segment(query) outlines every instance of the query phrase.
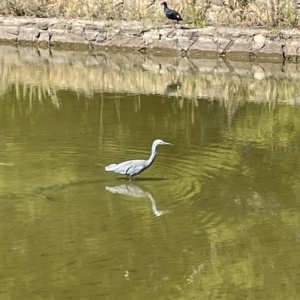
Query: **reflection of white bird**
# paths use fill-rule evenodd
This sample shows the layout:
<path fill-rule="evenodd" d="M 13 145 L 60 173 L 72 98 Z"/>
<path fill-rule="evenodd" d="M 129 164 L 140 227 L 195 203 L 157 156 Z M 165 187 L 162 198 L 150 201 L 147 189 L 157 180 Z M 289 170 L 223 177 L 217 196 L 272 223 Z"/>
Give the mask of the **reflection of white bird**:
<path fill-rule="evenodd" d="M 155 148 L 159 145 L 171 145 L 173 144 L 169 143 L 162 141 L 164 140 L 158 139 L 153 142 L 151 150 L 151 154 L 148 160 L 131 160 L 127 161 L 117 164 L 111 164 L 105 167 L 106 172 L 107 171 L 114 171 L 115 173 L 124 174 L 131 179 L 132 177 L 137 175 L 141 173 L 151 166 L 155 159 L 157 153 Z"/>
<path fill-rule="evenodd" d="M 137 198 L 142 198 L 146 197 L 150 199 L 152 206 L 152 210 L 155 216 L 160 216 L 169 213 L 169 211 L 167 210 L 157 210 L 155 198 L 153 196 L 150 192 L 145 190 L 139 186 L 131 183 L 129 184 L 123 184 L 111 187 L 112 186 L 106 186 L 106 190 L 111 191 L 109 192 L 125 195 L 131 196 Z"/>

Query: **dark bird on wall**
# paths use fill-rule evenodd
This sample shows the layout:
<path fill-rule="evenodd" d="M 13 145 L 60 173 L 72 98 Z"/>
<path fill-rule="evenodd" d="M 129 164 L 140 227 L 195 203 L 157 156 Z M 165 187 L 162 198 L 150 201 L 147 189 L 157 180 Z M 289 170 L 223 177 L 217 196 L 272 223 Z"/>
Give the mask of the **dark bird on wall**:
<path fill-rule="evenodd" d="M 183 20 L 179 13 L 176 11 L 169 8 L 168 9 L 167 1 L 166 3 L 165 1 L 160 4 L 164 5 L 164 13 L 165 15 L 168 19 L 177 21 L 177 25 L 179 22 L 179 21 Z"/>
<path fill-rule="evenodd" d="M 117 164 L 111 164 L 105 167 L 106 172 L 107 171 L 113 171 L 116 173 L 128 175 L 126 176 L 130 178 L 130 181 L 134 175 L 135 176 L 141 173 L 151 166 L 155 159 L 157 153 L 155 148 L 159 145 L 172 145 L 171 143 L 165 142 L 160 139 L 158 139 L 153 142 L 151 150 L 151 154 L 148 160 L 131 160 L 127 161 Z"/>

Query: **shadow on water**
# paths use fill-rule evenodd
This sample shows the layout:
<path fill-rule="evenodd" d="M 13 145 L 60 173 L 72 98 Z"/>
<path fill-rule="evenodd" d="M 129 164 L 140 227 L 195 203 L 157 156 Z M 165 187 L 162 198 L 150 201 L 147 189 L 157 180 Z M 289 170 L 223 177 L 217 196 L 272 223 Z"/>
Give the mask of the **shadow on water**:
<path fill-rule="evenodd" d="M 113 186 L 106 186 L 105 189 L 110 192 L 127 196 L 130 196 L 136 198 L 146 198 L 150 199 L 152 208 L 153 214 L 158 217 L 161 216 L 170 212 L 169 210 L 158 210 L 156 205 L 156 201 L 152 193 L 142 185 L 134 184 L 131 181 L 130 183 Z"/>
<path fill-rule="evenodd" d="M 53 192 L 62 191 L 73 186 L 77 186 L 93 184 L 100 184 L 104 182 L 106 180 L 100 179 L 89 179 L 87 180 L 81 180 L 71 181 L 67 183 L 61 184 L 56 184 L 49 186 L 39 187 L 34 189 L 34 191 L 29 193 L 35 196 L 48 200 L 52 200 L 52 201 L 56 200 L 56 198 L 52 196 L 44 194 L 48 191 Z"/>
<path fill-rule="evenodd" d="M 122 177 L 118 177 L 117 180 L 129 182 L 133 183 L 131 182 L 148 181 L 153 181 L 151 182 L 160 181 L 165 181 L 177 179 L 178 178 L 171 178 L 155 177 L 149 177 L 137 178 L 133 179 L 130 181 L 129 179 Z"/>

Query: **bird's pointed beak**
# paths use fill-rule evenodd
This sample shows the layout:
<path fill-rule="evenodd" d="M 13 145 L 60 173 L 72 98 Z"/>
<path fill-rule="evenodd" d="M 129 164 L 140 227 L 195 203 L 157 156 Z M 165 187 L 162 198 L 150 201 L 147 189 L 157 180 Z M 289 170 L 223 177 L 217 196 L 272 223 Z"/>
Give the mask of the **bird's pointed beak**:
<path fill-rule="evenodd" d="M 172 143 L 164 142 L 165 145 L 174 145 Z"/>

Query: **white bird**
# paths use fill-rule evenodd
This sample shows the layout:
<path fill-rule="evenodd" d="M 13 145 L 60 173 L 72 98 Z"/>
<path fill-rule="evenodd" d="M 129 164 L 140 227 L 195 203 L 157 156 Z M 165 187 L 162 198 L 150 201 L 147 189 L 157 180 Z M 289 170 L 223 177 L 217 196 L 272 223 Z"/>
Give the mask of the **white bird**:
<path fill-rule="evenodd" d="M 172 145 L 171 143 L 165 142 L 164 141 L 160 139 L 156 139 L 153 143 L 151 149 L 151 154 L 148 160 L 131 160 L 127 161 L 117 164 L 114 163 L 107 166 L 105 168 L 106 171 L 113 171 L 116 173 L 128 175 L 126 176 L 130 178 L 130 181 L 134 175 L 135 176 L 141 173 L 151 166 L 155 159 L 157 153 L 156 148 L 159 145 Z"/>

